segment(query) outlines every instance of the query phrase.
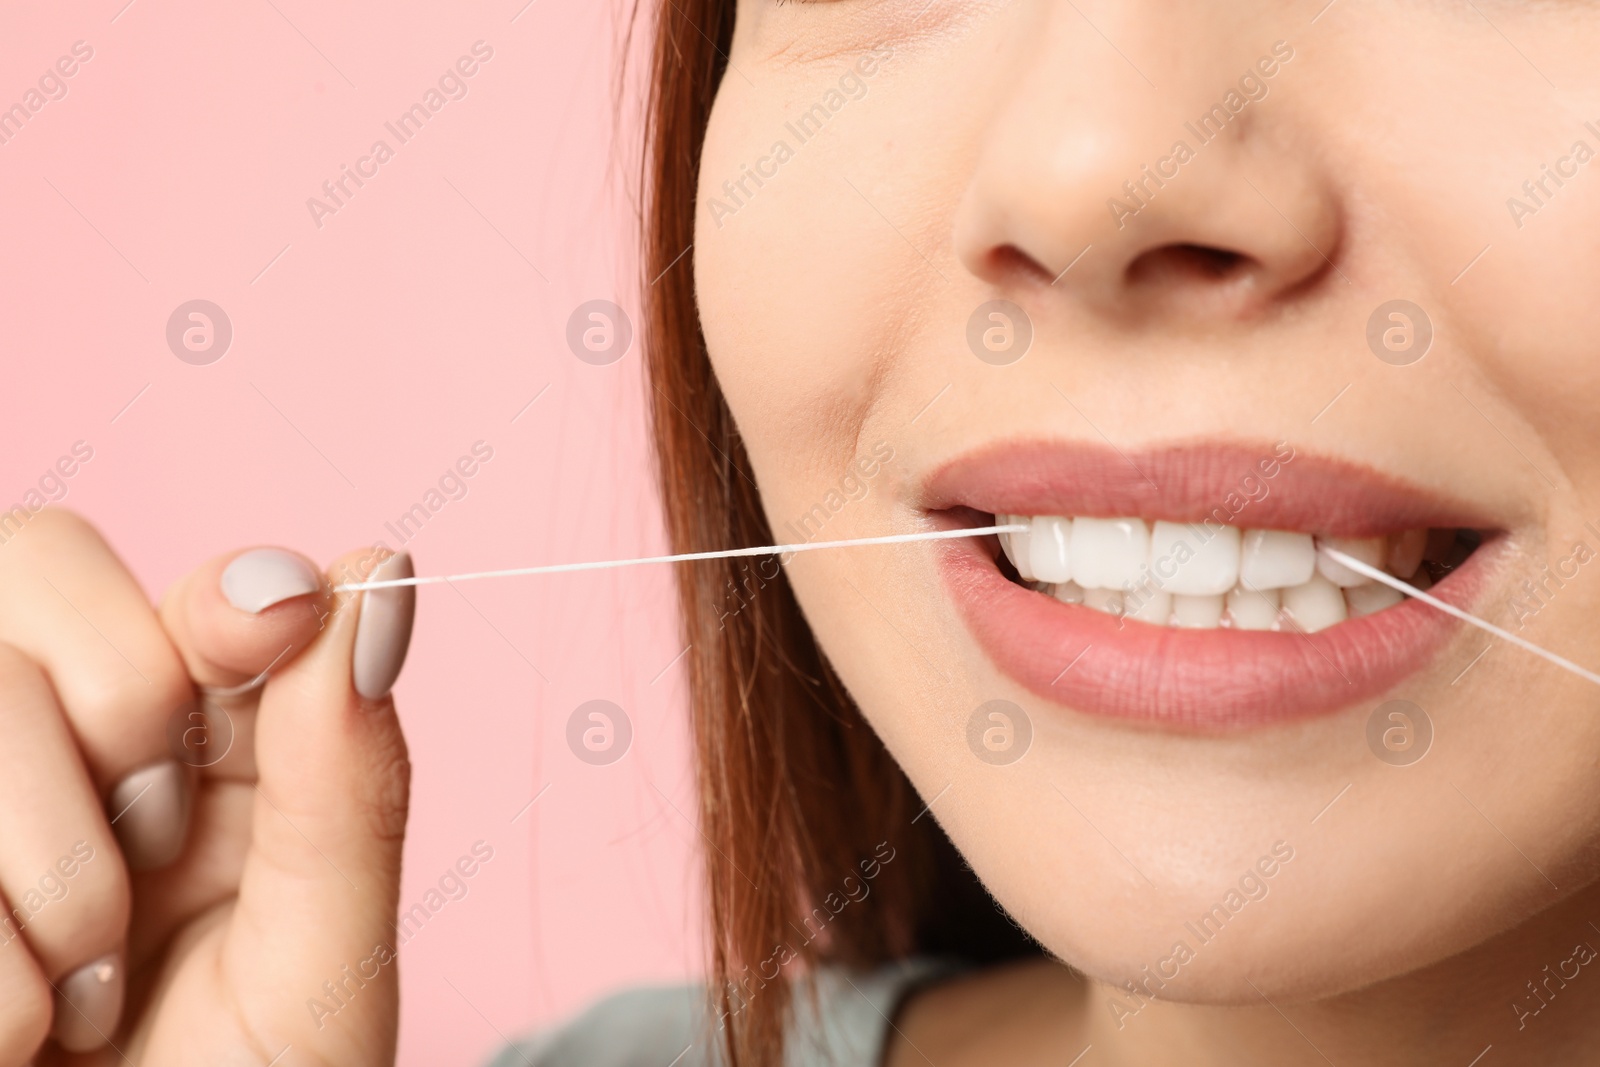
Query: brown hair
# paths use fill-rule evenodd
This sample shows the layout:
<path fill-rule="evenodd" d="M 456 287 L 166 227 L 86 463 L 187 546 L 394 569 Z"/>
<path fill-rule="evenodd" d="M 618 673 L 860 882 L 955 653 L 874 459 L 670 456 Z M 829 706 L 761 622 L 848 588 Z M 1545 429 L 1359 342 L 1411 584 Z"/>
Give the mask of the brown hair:
<path fill-rule="evenodd" d="M 777 1067 L 791 999 L 787 979 L 799 968 L 827 962 L 864 966 L 915 953 L 950 954 L 978 963 L 1034 951 L 974 878 L 838 680 L 804 620 L 784 572 L 770 559 L 685 563 L 678 575 L 688 659 L 710 915 L 712 991 L 731 1065 Z M 647 13 L 654 23 L 643 176 L 644 307 L 643 339 L 659 481 L 673 552 L 701 551 L 774 543 L 737 427 L 712 371 L 693 296 L 695 198 L 702 141 L 733 36 L 735 0 L 664 0 Z"/>

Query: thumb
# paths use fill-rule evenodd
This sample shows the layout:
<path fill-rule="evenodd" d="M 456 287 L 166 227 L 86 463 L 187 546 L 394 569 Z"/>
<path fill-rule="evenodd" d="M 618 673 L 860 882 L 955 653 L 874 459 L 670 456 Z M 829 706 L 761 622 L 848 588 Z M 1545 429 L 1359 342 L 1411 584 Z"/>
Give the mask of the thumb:
<path fill-rule="evenodd" d="M 258 775 L 251 838 L 235 912 L 223 949 L 223 971 L 254 1033 L 295 1049 L 306 1061 L 358 1065 L 390 1063 L 393 1057 L 398 996 L 395 921 L 409 788 L 408 751 L 388 692 L 407 654 L 415 603 L 414 586 L 334 595 L 322 630 L 303 652 L 275 670 L 261 695 L 254 742 Z M 330 570 L 331 583 L 412 576 L 409 555 L 392 556 L 373 567 L 371 552 L 346 556 Z"/>

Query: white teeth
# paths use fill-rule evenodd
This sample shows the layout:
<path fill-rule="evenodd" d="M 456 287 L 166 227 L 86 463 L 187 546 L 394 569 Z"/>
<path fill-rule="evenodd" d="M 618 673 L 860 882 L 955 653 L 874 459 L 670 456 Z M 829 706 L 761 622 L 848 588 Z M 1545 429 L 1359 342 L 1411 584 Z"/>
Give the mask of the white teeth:
<path fill-rule="evenodd" d="M 1070 604 L 1083 604 L 1085 596 L 1085 590 L 1074 582 L 1069 581 L 1054 585 L 1053 596 L 1059 601 Z"/>
<path fill-rule="evenodd" d="M 1208 629 L 1215 628 L 1220 624 L 1224 607 L 1224 597 L 1221 593 L 1214 595 L 1175 595 L 1172 599 L 1172 614 L 1177 625 L 1186 628 Z"/>
<path fill-rule="evenodd" d="M 1387 560 L 1387 568 L 1393 575 L 1402 576 L 1412 574 L 1420 566 L 1428 539 L 1428 531 L 1425 527 L 1405 531 L 1394 538 L 1390 544 Z"/>
<path fill-rule="evenodd" d="M 1127 613 L 1127 617 L 1156 625 L 1167 625 L 1171 616 L 1173 597 L 1168 593 L 1159 589 L 1141 588 L 1124 594 L 1124 602 Z"/>
<path fill-rule="evenodd" d="M 1315 571 L 1317 556 L 1313 539 L 1308 534 L 1274 530 L 1251 530 L 1243 531 L 1239 584 L 1252 589 L 1279 589 L 1306 583 Z"/>
<path fill-rule="evenodd" d="M 1251 589 L 1241 586 L 1236 587 L 1227 594 L 1226 608 L 1234 628 L 1251 631 L 1270 631 L 1277 628 L 1281 603 L 1280 591 L 1276 589 Z"/>
<path fill-rule="evenodd" d="M 1002 543 L 1008 558 L 1024 581 L 1034 581 L 1034 575 L 1032 571 L 1030 553 L 1031 525 L 1026 517 L 1011 515 L 1006 516 L 1008 523 L 1030 525 L 1030 530 L 1011 533 Z"/>
<path fill-rule="evenodd" d="M 1344 594 L 1350 617 L 1360 617 L 1372 614 L 1400 603 L 1405 599 L 1404 595 L 1384 584 L 1374 581 L 1364 585 L 1346 589 Z"/>
<path fill-rule="evenodd" d="M 1123 593 L 1118 590 L 1102 588 L 1089 588 L 1084 590 L 1084 605 L 1099 611 L 1110 614 L 1120 616 L 1124 613 L 1125 607 Z"/>
<path fill-rule="evenodd" d="M 1322 544 L 1352 557 L 1372 567 L 1382 567 L 1386 559 L 1387 551 L 1386 538 L 1322 538 Z M 1322 554 L 1317 553 L 1317 571 L 1335 585 L 1343 587 L 1352 587 L 1365 584 L 1371 580 Z"/>
<path fill-rule="evenodd" d="M 1070 542 L 1072 534 L 1072 523 L 1071 519 L 1049 516 L 1033 517 L 1031 524 L 1029 554 L 1030 565 L 1036 580 L 1054 583 L 1065 582 L 1072 578 L 1070 563 Z"/>
<path fill-rule="evenodd" d="M 1150 558 L 1164 589 L 1174 594 L 1196 596 L 1224 594 L 1238 582 L 1241 553 L 1240 530 L 1234 526 L 1210 527 L 1158 521 L 1152 525 L 1150 541 Z"/>
<path fill-rule="evenodd" d="M 1419 563 L 1439 546 L 1438 530 L 1416 529 L 1378 538 L 1316 538 L 1306 533 L 1124 518 L 995 515 L 996 524 L 1025 526 L 1024 530 L 999 535 L 999 543 L 1025 585 L 1067 604 L 1080 605 L 1151 624 L 1198 628 L 1227 626 L 1244 631 L 1321 630 L 1349 618 L 1369 615 L 1400 603 L 1405 597 L 1324 556 L 1323 545 L 1403 576 L 1422 589 L 1430 588 L 1429 572 Z M 1450 531 L 1451 551 L 1458 556 L 1470 550 Z"/>
<path fill-rule="evenodd" d="M 1150 540 L 1148 527 L 1142 519 L 1079 518 L 1073 521 L 1070 551 L 1072 566 L 1072 579 L 1085 588 L 1116 589 L 1133 588 L 1149 559 Z"/>
<path fill-rule="evenodd" d="M 1284 612 L 1306 633 L 1314 633 L 1343 621 L 1347 618 L 1347 608 L 1341 589 L 1319 573 L 1305 583 L 1285 589 L 1281 593 Z"/>

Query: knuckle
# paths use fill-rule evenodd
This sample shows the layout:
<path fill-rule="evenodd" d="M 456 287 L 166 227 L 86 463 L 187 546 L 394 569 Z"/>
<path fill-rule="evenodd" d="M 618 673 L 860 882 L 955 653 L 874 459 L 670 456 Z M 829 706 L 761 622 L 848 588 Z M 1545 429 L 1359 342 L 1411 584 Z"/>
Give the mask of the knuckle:
<path fill-rule="evenodd" d="M 397 842 L 403 839 L 408 815 L 411 764 L 404 739 L 399 730 L 393 729 L 382 744 L 375 746 L 371 756 L 374 787 L 367 800 L 365 813 L 371 832 L 376 839 L 386 842 Z"/>
<path fill-rule="evenodd" d="M 175 663 L 167 663 L 164 658 L 157 666 L 144 666 L 144 678 L 130 672 L 115 674 L 82 673 L 74 682 L 70 699 L 74 714 L 89 722 L 104 724 L 139 718 L 138 711 L 143 708 L 177 709 L 191 698 L 192 690 L 187 678 Z"/>
<path fill-rule="evenodd" d="M 51 506 L 32 512 L 20 505 L 6 509 L 0 504 L 0 541 L 8 545 L 11 565 L 24 564 L 33 565 L 91 548 L 103 546 L 104 542 L 95 527 L 71 509 Z M 9 547 L 14 539 L 14 550 Z"/>
<path fill-rule="evenodd" d="M 25 653 L 13 645 L 0 641 L 0 689 L 10 690 L 31 686 L 43 685 L 43 673 L 41 668 Z"/>
<path fill-rule="evenodd" d="M 83 865 L 72 880 L 45 879 L 12 902 L 11 918 L 40 956 L 55 966 L 71 967 L 101 955 L 124 940 L 131 912 L 131 892 L 128 874 L 110 847 L 93 850 L 94 861 Z"/>
<path fill-rule="evenodd" d="M 36 547 L 43 545 L 47 540 L 54 543 L 66 543 L 79 542 L 88 538 L 99 539 L 98 531 L 91 523 L 72 509 L 56 506 L 47 506 L 29 514 L 26 526 L 33 534 L 27 541 Z M 16 519 L 15 508 L 9 514 Z"/>
<path fill-rule="evenodd" d="M 40 529 L 50 531 L 56 536 L 64 538 L 101 540 L 96 527 L 88 520 L 73 509 L 51 505 L 35 513 L 34 518 Z"/>

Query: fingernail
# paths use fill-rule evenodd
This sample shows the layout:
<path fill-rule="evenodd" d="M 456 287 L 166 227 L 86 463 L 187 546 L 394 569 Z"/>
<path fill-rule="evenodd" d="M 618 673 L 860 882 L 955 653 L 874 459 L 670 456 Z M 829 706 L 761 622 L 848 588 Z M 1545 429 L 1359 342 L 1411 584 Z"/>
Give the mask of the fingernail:
<path fill-rule="evenodd" d="M 64 1050 L 77 1053 L 93 1051 L 107 1044 L 116 1032 L 124 999 L 124 970 L 118 953 L 111 953 L 81 968 L 60 981 L 57 985 L 52 1035 Z"/>
<path fill-rule="evenodd" d="M 368 700 L 379 700 L 390 691 L 404 664 L 410 640 L 415 609 L 416 591 L 414 585 L 366 591 L 363 595 L 353 653 L 353 681 L 356 691 Z M 402 552 L 385 560 L 372 571 L 367 580 L 374 581 L 414 577 L 414 568 L 409 554 Z"/>
<path fill-rule="evenodd" d="M 108 802 L 108 811 L 125 860 L 132 871 L 160 869 L 177 859 L 184 847 L 190 815 L 190 793 L 185 769 L 175 760 L 167 760 L 133 771 L 114 788 Z"/>
<path fill-rule="evenodd" d="M 254 614 L 285 600 L 315 592 L 321 587 L 321 578 L 307 563 L 295 554 L 280 549 L 264 548 L 246 552 L 235 558 L 225 569 L 221 577 L 221 586 L 225 597 L 236 608 Z"/>

